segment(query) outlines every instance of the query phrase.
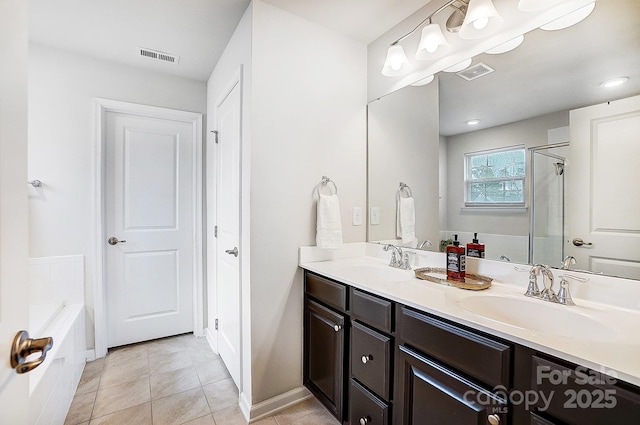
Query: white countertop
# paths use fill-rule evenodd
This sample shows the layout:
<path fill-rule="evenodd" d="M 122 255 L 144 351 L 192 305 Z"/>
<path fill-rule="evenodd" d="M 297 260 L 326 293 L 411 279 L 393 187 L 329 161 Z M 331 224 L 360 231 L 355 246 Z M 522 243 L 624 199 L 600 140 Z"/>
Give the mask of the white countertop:
<path fill-rule="evenodd" d="M 526 266 L 514 268 L 514 264 L 485 260 L 468 259 L 467 271 L 485 275 L 494 278 L 491 288 L 481 291 L 469 291 L 416 278 L 413 271 L 404 271 L 387 266 L 390 253 L 383 252 L 380 244 L 356 243 L 346 244 L 339 250 L 324 250 L 314 247 L 300 247 L 299 267 L 308 270 L 405 305 L 520 344 L 595 370 L 640 387 L 640 312 L 637 308 L 640 295 L 640 282 L 589 275 L 590 282 L 571 284 L 571 290 L 576 306 L 566 306 L 529 298 L 524 296 L 528 281 L 528 273 L 522 271 Z M 500 302 L 505 300 L 519 310 L 512 321 L 501 318 L 499 314 L 479 314 L 469 307 L 487 302 Z M 412 267 L 444 267 L 444 254 L 418 251 L 412 258 Z M 590 298 L 604 299 L 607 303 L 597 302 Z M 556 279 L 556 293 L 559 286 Z M 580 299 L 576 294 L 585 296 Z"/>

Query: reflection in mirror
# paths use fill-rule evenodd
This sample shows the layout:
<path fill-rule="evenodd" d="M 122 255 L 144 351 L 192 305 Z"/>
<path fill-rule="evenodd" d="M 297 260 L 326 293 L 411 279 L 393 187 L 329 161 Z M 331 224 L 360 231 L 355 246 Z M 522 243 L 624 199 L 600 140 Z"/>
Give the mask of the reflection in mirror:
<path fill-rule="evenodd" d="M 560 268 L 565 255 L 574 255 L 577 249 L 569 242 L 580 235 L 570 235 L 571 223 L 582 221 L 590 208 L 572 208 L 569 204 L 572 172 L 576 167 L 573 151 L 562 144 L 570 143 L 570 111 L 587 106 L 629 97 L 640 93 L 640 2 L 633 0 L 598 1 L 592 14 L 578 25 L 559 31 L 536 30 L 526 34 L 524 43 L 515 50 L 501 55 L 482 54 L 473 58 L 473 67 L 481 62 L 495 70 L 469 82 L 454 73 L 440 73 L 432 83 L 421 88 L 408 86 L 369 104 L 368 190 L 369 207 L 379 206 L 378 224 L 369 223 L 368 241 L 396 240 L 395 191 L 400 180 L 410 185 L 416 199 L 416 237 L 433 240 L 433 249 L 437 250 L 440 242 L 457 233 L 463 245 L 472 241 L 474 231 L 486 248 L 486 258 L 522 263 L 541 262 Z M 464 155 L 467 153 L 523 145 L 527 151 L 524 207 L 488 208 L 465 206 Z M 421 151 L 416 145 L 406 150 L 404 134 L 434 132 L 417 109 L 421 102 L 427 107 L 439 109 L 439 163 L 437 176 L 421 177 L 418 173 L 436 166 L 431 162 L 438 151 L 432 146 Z M 607 262 L 607 267 L 598 267 L 590 257 L 581 257 L 571 269 L 595 269 L 613 275 L 640 278 L 636 275 L 615 269 L 616 258 Z M 437 180 L 439 187 L 439 207 L 438 234 L 420 230 L 428 228 L 436 221 L 435 213 L 422 211 L 417 199 L 434 199 L 433 186 Z M 599 83 L 612 78 L 629 77 L 626 84 L 606 90 Z M 624 167 L 625 161 L 638 158 L 628 154 L 619 158 L 621 167 L 638 172 L 636 166 Z M 378 150 L 382 139 L 393 140 L 394 149 Z M 481 120 L 471 128 L 465 122 L 471 119 Z M 417 90 L 428 96 L 429 100 L 419 100 Z M 375 114 L 382 109 L 385 120 L 379 120 Z M 588 184 L 592 177 L 588 177 L 576 184 Z M 640 249 L 630 257 L 640 259 Z M 549 148 L 549 144 L 561 144 L 556 148 Z M 634 199 L 624 205 L 633 206 Z M 424 137 L 432 143 L 431 135 Z"/>

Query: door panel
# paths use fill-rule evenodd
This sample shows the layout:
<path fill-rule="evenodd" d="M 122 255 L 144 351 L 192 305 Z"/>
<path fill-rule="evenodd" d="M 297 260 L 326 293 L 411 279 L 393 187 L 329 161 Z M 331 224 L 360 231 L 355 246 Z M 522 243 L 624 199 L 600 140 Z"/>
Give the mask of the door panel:
<path fill-rule="evenodd" d="M 193 176 L 195 141 L 192 123 L 114 112 L 106 112 L 106 196 L 105 200 L 106 232 L 105 239 L 116 237 L 120 242 L 106 247 L 106 263 L 107 345 L 111 347 L 193 331 L 194 241 Z"/>
<path fill-rule="evenodd" d="M 240 361 L 241 357 L 240 342 L 241 317 L 240 298 L 240 262 L 242 254 L 240 243 L 240 155 L 241 133 L 241 86 L 239 80 L 217 107 L 217 135 L 218 139 L 216 169 L 216 212 L 218 231 L 216 246 L 216 271 L 218 322 L 218 351 L 236 385 L 240 388 Z"/>
<path fill-rule="evenodd" d="M 578 260 L 576 268 L 598 271 L 612 275 L 640 279 L 640 213 L 640 192 L 634 188 L 638 180 L 637 161 L 640 156 L 640 145 L 636 140 L 640 130 L 640 96 L 633 97 L 571 111 L 570 118 L 571 143 L 568 216 L 568 237 L 565 243 L 567 253 Z M 579 238 L 588 244 L 576 247 L 573 243 L 574 238 Z"/>

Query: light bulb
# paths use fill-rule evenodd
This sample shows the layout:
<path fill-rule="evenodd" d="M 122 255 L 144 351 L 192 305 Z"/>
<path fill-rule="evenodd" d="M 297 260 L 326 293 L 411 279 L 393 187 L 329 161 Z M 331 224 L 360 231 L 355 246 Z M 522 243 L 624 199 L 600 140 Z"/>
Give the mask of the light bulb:
<path fill-rule="evenodd" d="M 434 53 L 438 48 L 438 43 L 433 41 L 434 40 L 428 40 L 425 44 L 425 48 L 427 52 L 432 53 Z"/>
<path fill-rule="evenodd" d="M 404 75 L 410 71 L 411 65 L 408 60 L 401 45 L 395 44 L 389 47 L 384 65 L 382 71 L 382 75 L 390 77 Z"/>
<path fill-rule="evenodd" d="M 489 19 L 485 17 L 485 18 L 478 19 L 472 22 L 475 29 L 479 30 L 483 29 L 487 26 Z"/>
<path fill-rule="evenodd" d="M 391 69 L 392 69 L 395 71 L 397 71 L 401 69 L 402 65 L 401 61 L 394 57 L 390 64 Z"/>

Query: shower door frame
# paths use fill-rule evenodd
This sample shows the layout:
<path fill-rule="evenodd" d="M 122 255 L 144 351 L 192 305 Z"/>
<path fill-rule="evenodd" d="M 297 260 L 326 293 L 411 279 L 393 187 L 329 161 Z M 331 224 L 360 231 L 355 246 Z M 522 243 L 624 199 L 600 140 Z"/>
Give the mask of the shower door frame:
<path fill-rule="evenodd" d="M 535 225 L 535 179 L 534 154 L 539 151 L 556 148 L 569 147 L 570 141 L 538 146 L 528 148 L 530 155 L 530 174 L 529 178 L 530 210 L 529 226 L 530 224 L 529 235 L 528 264 L 534 264 L 533 260 Z M 564 257 L 565 216 L 565 183 L 563 178 L 563 191 L 562 214 L 562 236 L 563 242 L 561 250 L 562 250 L 562 257 Z M 545 155 L 566 161 L 566 158 L 554 154 L 544 153 Z M 562 261 L 561 257 L 558 262 Z"/>

